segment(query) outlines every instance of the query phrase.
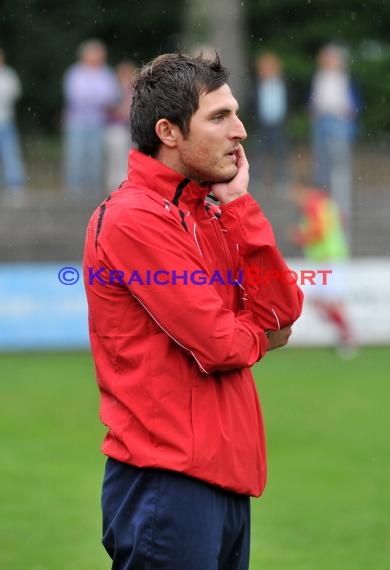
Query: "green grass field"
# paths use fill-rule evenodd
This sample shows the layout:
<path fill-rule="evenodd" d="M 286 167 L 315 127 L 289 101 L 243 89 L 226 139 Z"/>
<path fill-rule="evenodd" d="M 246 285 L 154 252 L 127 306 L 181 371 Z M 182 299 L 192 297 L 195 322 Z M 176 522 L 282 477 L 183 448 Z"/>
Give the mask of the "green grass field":
<path fill-rule="evenodd" d="M 390 496 L 389 389 L 390 350 L 383 348 L 364 349 L 353 361 L 341 361 L 328 349 L 283 349 L 270 354 L 255 368 L 267 429 L 269 465 L 269 481 L 263 498 L 252 502 L 252 570 L 387 570 L 390 566 Z M 109 561 L 100 545 L 100 488 L 104 459 L 99 450 L 104 430 L 98 423 L 98 398 L 90 355 L 83 353 L 0 355 L 2 408 L 0 420 L 2 445 L 0 492 L 0 569 L 9 570 L 101 570 L 110 568 Z"/>

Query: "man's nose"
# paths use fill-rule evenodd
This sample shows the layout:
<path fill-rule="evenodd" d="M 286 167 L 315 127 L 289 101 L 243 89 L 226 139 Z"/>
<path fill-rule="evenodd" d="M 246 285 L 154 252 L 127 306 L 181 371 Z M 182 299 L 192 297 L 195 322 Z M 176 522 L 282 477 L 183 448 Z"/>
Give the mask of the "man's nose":
<path fill-rule="evenodd" d="M 244 126 L 242 122 L 237 115 L 234 119 L 234 121 L 231 132 L 231 138 L 240 140 L 241 141 L 246 139 L 247 138 L 247 134 Z"/>

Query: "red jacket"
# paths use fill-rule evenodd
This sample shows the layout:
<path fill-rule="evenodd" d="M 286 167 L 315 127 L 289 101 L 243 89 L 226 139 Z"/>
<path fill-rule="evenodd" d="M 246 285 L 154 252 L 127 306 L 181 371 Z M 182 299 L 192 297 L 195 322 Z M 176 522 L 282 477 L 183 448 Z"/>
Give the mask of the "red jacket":
<path fill-rule="evenodd" d="M 250 367 L 266 353 L 267 341 L 264 329 L 276 328 L 275 311 L 281 326 L 292 323 L 301 313 L 302 295 L 297 286 L 276 287 L 273 299 L 273 287 L 244 287 L 227 283 L 227 271 L 239 280 L 239 270 L 248 265 L 270 264 L 278 269 L 286 267 L 275 244 L 271 228 L 254 199 L 248 194 L 218 209 L 205 207 L 206 188 L 201 187 L 152 158 L 133 150 L 130 155 L 128 180 L 94 211 L 87 229 L 84 263 L 84 276 L 89 309 L 90 338 L 101 396 L 101 420 L 109 428 L 102 449 L 110 457 L 140 467 L 154 467 L 179 471 L 238 493 L 259 496 L 264 488 L 266 477 L 265 444 L 261 411 Z M 210 278 L 206 284 L 194 283 L 202 275 Z M 209 283 L 216 269 L 225 282 L 218 278 Z"/>

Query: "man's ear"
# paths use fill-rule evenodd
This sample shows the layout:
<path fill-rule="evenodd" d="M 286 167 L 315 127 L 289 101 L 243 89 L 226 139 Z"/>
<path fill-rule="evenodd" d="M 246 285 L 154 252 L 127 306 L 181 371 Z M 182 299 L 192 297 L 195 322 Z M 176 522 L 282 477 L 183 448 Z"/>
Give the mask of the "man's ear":
<path fill-rule="evenodd" d="M 177 147 L 178 137 L 180 131 L 178 127 L 163 117 L 162 119 L 158 120 L 155 126 L 155 131 L 157 136 L 158 136 L 162 143 L 171 148 Z"/>

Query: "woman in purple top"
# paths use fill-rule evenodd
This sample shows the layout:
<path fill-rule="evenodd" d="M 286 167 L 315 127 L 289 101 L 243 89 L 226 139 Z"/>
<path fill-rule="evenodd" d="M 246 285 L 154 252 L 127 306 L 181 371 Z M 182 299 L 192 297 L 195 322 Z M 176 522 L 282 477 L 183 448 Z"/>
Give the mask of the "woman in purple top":
<path fill-rule="evenodd" d="M 103 43 L 98 40 L 87 40 L 81 44 L 78 51 L 79 61 L 71 66 L 65 74 L 64 83 L 65 110 L 64 115 L 64 163 L 66 188 L 73 196 L 80 197 L 91 194 L 97 196 L 101 193 L 103 182 L 104 130 L 107 109 L 116 103 L 120 97 L 120 91 L 116 77 L 112 70 L 106 65 L 106 49 Z"/>

